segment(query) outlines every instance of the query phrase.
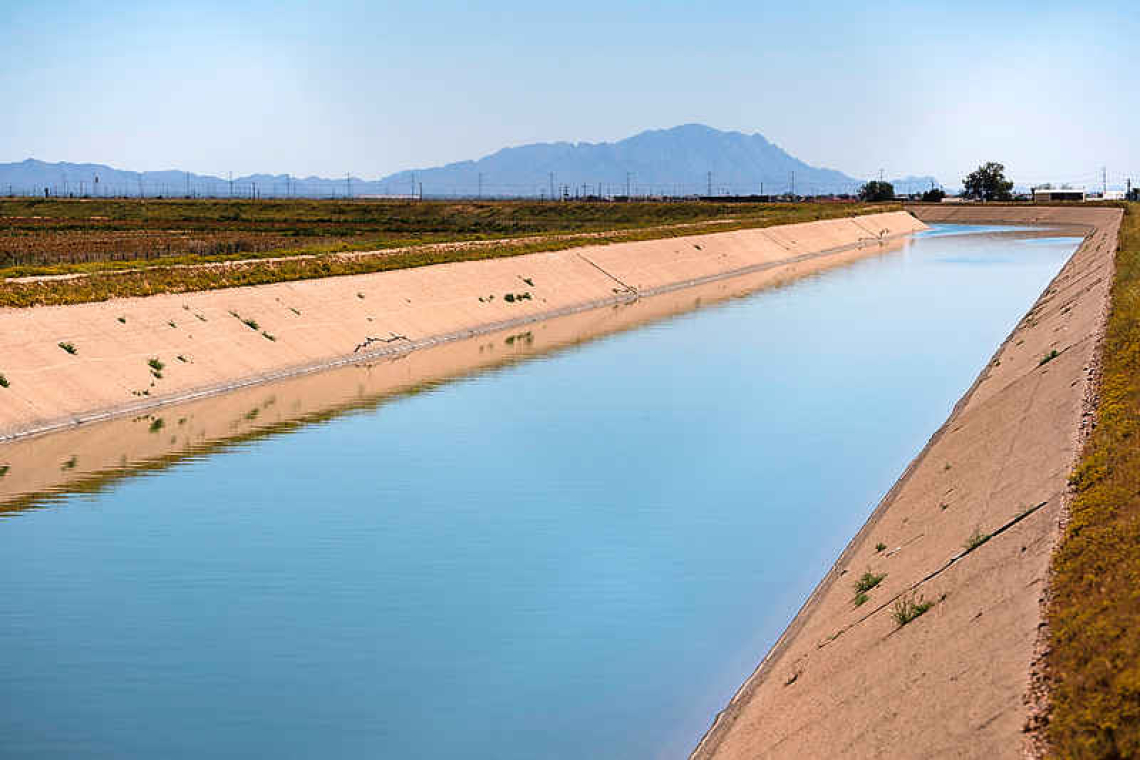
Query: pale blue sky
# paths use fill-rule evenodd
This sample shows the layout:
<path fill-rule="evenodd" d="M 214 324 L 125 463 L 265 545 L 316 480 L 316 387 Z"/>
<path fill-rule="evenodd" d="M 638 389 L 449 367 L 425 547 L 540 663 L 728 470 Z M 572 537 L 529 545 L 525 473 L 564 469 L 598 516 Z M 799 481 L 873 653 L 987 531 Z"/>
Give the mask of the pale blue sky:
<path fill-rule="evenodd" d="M 551 140 L 594 141 L 619 139 L 645 129 L 695 122 L 764 135 L 803 160 L 860 176 L 932 173 L 950 185 L 981 160 L 1002 160 L 1020 183 L 1056 180 L 1093 184 L 1105 164 L 1111 179 L 1140 178 L 1140 13 L 1135 0 L 1075 2 L 736 2 L 347 2 L 218 2 L 170 3 L 0 0 L 0 101 L 6 105 L 0 137 L 0 160 L 92 161 L 135 170 L 176 168 L 218 175 L 259 171 L 375 177 L 395 171 L 481 156 L 505 146 Z"/>

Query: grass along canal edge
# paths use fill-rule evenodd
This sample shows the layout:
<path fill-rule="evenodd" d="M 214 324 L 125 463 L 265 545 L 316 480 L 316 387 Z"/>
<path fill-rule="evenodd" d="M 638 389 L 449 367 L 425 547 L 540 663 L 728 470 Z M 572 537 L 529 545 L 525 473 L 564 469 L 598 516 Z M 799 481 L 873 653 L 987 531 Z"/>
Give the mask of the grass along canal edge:
<path fill-rule="evenodd" d="M 1051 697 L 1047 731 L 1050 756 L 1073 758 L 1140 757 L 1140 204 L 1127 204 L 1119 238 L 1109 314 L 1102 351 L 1100 388 L 1095 408 L 1095 425 L 1070 480 L 1073 491 L 1066 529 L 1053 559 L 1048 609 L 1049 645 L 1046 661 Z"/>

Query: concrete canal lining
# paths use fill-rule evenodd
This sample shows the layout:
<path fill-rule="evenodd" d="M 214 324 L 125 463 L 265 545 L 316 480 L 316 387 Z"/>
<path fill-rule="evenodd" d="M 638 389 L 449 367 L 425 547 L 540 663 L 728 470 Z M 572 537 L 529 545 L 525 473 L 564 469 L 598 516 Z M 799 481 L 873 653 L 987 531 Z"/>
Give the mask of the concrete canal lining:
<path fill-rule="evenodd" d="M 765 271 L 783 278 L 807 274 L 841 257 L 879 252 L 890 241 L 925 227 L 905 211 L 850 218 L 611 245 L 351 276 L 67 306 L 0 310 L 0 370 L 11 384 L 0 393 L 0 441 L 53 431 L 350 363 L 376 359 L 730 277 Z"/>
<path fill-rule="evenodd" d="M 1100 343 L 1105 325 L 1121 211 L 1108 208 L 983 207 L 942 205 L 910 208 L 920 220 L 932 223 L 1059 225 L 1081 228 L 1086 239 L 988 363 L 947 420 L 894 485 L 694 751 L 693 758 L 838 757 L 956 757 L 1015 758 L 1028 751 L 1039 700 L 1034 678 L 1042 620 L 1042 597 L 1068 494 L 1067 479 L 1090 421 Z M 885 575 L 863 605 L 853 604 L 855 580 L 866 571 Z M 897 604 L 930 604 L 928 611 L 901 627 L 895 618 Z"/>

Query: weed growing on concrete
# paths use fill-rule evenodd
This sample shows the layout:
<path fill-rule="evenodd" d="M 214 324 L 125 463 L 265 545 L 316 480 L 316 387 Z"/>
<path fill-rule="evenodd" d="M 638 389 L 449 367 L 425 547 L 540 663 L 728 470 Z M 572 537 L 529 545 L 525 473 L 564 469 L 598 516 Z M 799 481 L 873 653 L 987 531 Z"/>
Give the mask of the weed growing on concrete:
<path fill-rule="evenodd" d="M 117 321 L 121 323 L 122 324 L 126 324 L 127 319 L 123 316 L 119 316 L 118 318 L 117 316 Z"/>
<path fill-rule="evenodd" d="M 162 430 L 165 426 L 164 418 L 155 418 L 151 423 L 149 427 L 149 433 L 156 433 Z"/>
<path fill-rule="evenodd" d="M 74 355 L 78 353 L 78 349 L 76 347 L 73 343 L 64 341 L 57 344 L 60 348 L 69 354 Z"/>
<path fill-rule="evenodd" d="M 169 320 L 167 323 L 171 328 L 176 329 L 177 325 L 173 320 Z"/>
<path fill-rule="evenodd" d="M 261 334 L 263 337 L 272 342 L 276 342 L 276 337 L 266 331 L 262 331 Z"/>
<path fill-rule="evenodd" d="M 190 361 L 183 355 L 177 355 L 177 360 L 183 363 L 187 363 Z"/>
<path fill-rule="evenodd" d="M 61 465 L 61 470 L 65 471 L 74 469 L 77 465 L 78 457 L 74 455 L 71 457 Z"/>
<path fill-rule="evenodd" d="M 530 278 L 525 277 L 520 279 L 524 280 L 522 281 L 525 283 L 529 286 L 533 287 L 534 283 L 532 279 Z"/>
<path fill-rule="evenodd" d="M 0 478 L 2 478 L 8 473 L 10 469 L 10 465 L 0 465 Z"/>
<path fill-rule="evenodd" d="M 934 603 L 925 601 L 921 596 L 916 597 L 912 594 L 911 596 L 901 598 L 895 602 L 893 609 L 892 615 L 898 627 L 904 626 L 918 617 L 922 615 L 932 607 Z"/>
<path fill-rule="evenodd" d="M 886 576 L 886 574 L 876 574 L 868 570 L 855 582 L 855 589 L 856 593 L 866 593 L 879 585 Z"/>
<path fill-rule="evenodd" d="M 882 542 L 878 542 L 875 547 L 875 552 L 879 553 L 883 552 L 888 546 Z"/>
<path fill-rule="evenodd" d="M 240 321 L 243 324 L 252 330 L 257 331 L 260 329 L 259 325 L 256 320 L 249 318 L 242 318 L 236 311 L 230 310 L 229 314 Z"/>
<path fill-rule="evenodd" d="M 1054 359 L 1059 356 L 1059 352 L 1054 349 L 1049 352 L 1042 357 L 1039 361 L 1038 366 L 1042 366 L 1046 364 Z"/>
<path fill-rule="evenodd" d="M 365 299 L 365 294 L 362 292 L 357 292 L 357 297 L 362 300 Z"/>
<path fill-rule="evenodd" d="M 6 388 L 10 387 L 10 381 L 6 378 L 7 377 L 0 372 L 0 388 Z"/>
<path fill-rule="evenodd" d="M 991 538 L 991 534 L 982 532 L 980 528 L 976 527 L 974 531 L 964 544 L 964 547 L 967 552 L 972 551 L 985 543 Z"/>
<path fill-rule="evenodd" d="M 152 357 L 147 361 L 147 365 L 155 372 L 161 372 L 165 368 L 165 364 L 161 360 L 156 357 Z"/>
<path fill-rule="evenodd" d="M 854 600 L 854 604 L 856 607 L 860 606 L 869 600 L 869 596 L 865 593 L 860 592 L 855 595 Z"/>

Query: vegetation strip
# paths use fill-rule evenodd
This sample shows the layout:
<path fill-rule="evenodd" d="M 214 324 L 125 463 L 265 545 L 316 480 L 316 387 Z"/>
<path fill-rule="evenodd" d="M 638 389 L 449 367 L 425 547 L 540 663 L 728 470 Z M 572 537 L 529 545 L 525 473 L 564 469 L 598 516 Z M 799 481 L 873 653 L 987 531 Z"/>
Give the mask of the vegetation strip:
<path fill-rule="evenodd" d="M 558 204 L 487 203 L 481 204 L 424 204 L 297 202 L 266 203 L 184 202 L 156 206 L 162 214 L 141 223 L 136 216 L 152 213 L 153 202 L 121 200 L 88 207 L 81 202 L 55 201 L 45 209 L 16 207 L 14 202 L 0 202 L 0 253 L 6 246 L 17 252 L 7 260 L 34 262 L 0 268 L 3 278 L 67 274 L 63 278 L 0 282 L 0 308 L 71 304 L 168 293 L 181 293 L 343 275 L 361 274 L 453 262 L 496 258 L 609 243 L 659 239 L 836 218 L 898 210 L 899 205 L 827 204 L 758 204 L 753 206 L 707 203 Z M 231 208 L 240 219 L 257 214 L 253 227 L 304 236 L 315 227 L 341 236 L 325 245 L 291 248 L 282 243 L 263 252 L 240 250 L 207 255 L 182 252 L 169 238 L 183 246 L 210 237 L 211 208 L 218 224 L 230 224 L 224 212 Z M 134 224 L 153 234 L 158 253 L 144 247 L 110 261 L 83 253 L 99 243 L 100 209 L 125 225 Z M 66 215 L 66 241 L 58 241 L 56 232 L 37 228 L 44 218 L 11 215 L 36 211 Z M 417 219 L 433 232 L 417 240 L 407 238 Z M 45 235 L 60 251 L 32 255 Z M 532 237 L 493 238 L 491 232 L 541 233 Z M 317 214 L 344 216 L 348 221 L 338 226 Z M 157 229 L 156 223 L 188 225 L 189 230 Z M 356 234 L 356 227 L 370 224 L 374 230 L 366 236 Z"/>
<path fill-rule="evenodd" d="M 1140 757 L 1140 204 L 1127 204 L 1120 232 L 1110 309 L 1104 341 L 1096 423 L 1070 481 L 1075 492 L 1069 510 L 1069 523 L 1053 559 L 1048 612 L 1050 643 L 1047 661 L 1051 690 L 1051 706 L 1047 732 L 1053 754 L 1059 757 Z"/>

